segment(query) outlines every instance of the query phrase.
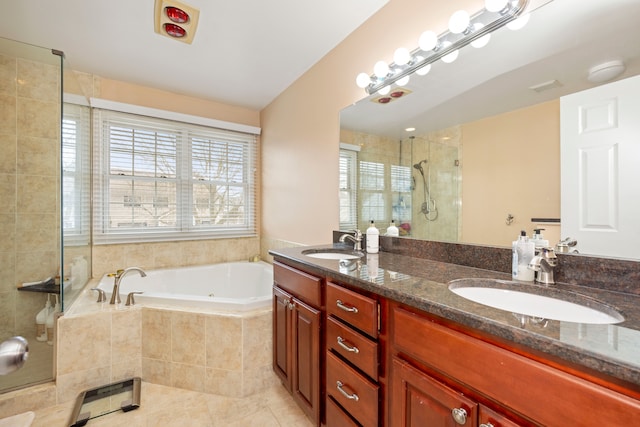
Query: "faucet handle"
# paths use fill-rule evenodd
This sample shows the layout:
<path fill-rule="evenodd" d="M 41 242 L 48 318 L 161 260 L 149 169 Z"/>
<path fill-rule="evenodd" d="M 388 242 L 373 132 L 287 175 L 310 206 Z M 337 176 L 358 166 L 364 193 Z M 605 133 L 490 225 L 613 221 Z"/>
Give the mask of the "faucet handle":
<path fill-rule="evenodd" d="M 96 302 L 100 303 L 101 302 L 105 302 L 106 300 L 106 295 L 104 290 L 99 288 L 91 288 L 91 290 L 94 290 L 98 292 L 98 298 Z"/>
<path fill-rule="evenodd" d="M 127 297 L 126 301 L 125 306 L 135 305 L 135 301 L 134 296 L 136 294 L 143 294 L 143 292 L 130 292 Z"/>

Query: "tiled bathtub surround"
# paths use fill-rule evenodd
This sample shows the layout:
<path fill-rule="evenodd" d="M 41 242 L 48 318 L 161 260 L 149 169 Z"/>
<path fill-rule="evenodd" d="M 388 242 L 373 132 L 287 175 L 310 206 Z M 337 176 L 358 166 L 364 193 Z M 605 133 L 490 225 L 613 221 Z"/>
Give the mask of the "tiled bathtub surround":
<path fill-rule="evenodd" d="M 222 313 L 202 313 L 184 310 L 138 306 L 125 308 L 95 303 L 93 295 L 89 294 L 80 297 L 78 313 L 63 316 L 59 321 L 57 396 L 58 403 L 73 399 L 83 390 L 134 376 L 140 376 L 148 382 L 196 391 L 234 397 L 248 396 L 274 384 L 275 378 L 271 375 L 271 310 L 260 310 L 241 315 Z"/>

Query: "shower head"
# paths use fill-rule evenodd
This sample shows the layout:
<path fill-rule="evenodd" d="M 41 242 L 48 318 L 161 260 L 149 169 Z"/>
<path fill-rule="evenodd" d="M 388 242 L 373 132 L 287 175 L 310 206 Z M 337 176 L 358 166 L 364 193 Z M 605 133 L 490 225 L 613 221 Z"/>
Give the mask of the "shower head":
<path fill-rule="evenodd" d="M 422 160 L 418 163 L 413 165 L 413 167 L 419 171 L 420 171 L 420 173 L 424 175 L 424 172 L 422 166 L 423 163 L 427 163 L 427 160 L 425 159 L 423 160 Z"/>

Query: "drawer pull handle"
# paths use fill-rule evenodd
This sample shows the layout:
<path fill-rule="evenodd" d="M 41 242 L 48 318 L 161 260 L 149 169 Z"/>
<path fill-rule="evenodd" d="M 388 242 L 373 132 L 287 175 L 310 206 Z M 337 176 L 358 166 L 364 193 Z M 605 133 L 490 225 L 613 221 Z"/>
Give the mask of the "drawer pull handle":
<path fill-rule="evenodd" d="M 488 422 L 487 423 L 483 423 L 478 426 L 480 427 L 494 427 L 494 425 L 492 423 Z"/>
<path fill-rule="evenodd" d="M 359 349 L 355 346 L 348 345 L 346 339 L 345 341 L 342 337 L 338 336 L 337 341 L 338 345 L 344 349 L 349 352 L 353 352 L 357 354 L 359 353 Z"/>
<path fill-rule="evenodd" d="M 359 401 L 359 399 L 358 395 L 354 393 L 350 394 L 346 392 L 343 388 L 344 384 L 340 381 L 337 381 L 337 387 L 338 391 L 348 399 L 352 400 Z"/>
<path fill-rule="evenodd" d="M 358 313 L 358 309 L 355 307 L 345 305 L 339 298 L 336 302 L 337 307 L 347 312 L 350 312 L 356 314 Z"/>
<path fill-rule="evenodd" d="M 455 408 L 451 411 L 453 419 L 456 423 L 460 425 L 464 425 L 466 423 L 467 417 L 467 412 L 465 409 L 461 408 Z"/>

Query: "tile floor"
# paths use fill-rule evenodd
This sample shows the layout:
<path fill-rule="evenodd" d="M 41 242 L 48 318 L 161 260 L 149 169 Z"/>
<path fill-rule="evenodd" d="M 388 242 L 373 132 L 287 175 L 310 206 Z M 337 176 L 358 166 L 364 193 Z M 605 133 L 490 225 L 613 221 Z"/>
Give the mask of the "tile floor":
<path fill-rule="evenodd" d="M 139 409 L 125 413 L 121 412 L 112 413 L 89 421 L 87 427 L 152 427 L 175 426 L 206 427 L 312 427 L 313 425 L 293 401 L 287 391 L 280 385 L 273 386 L 261 392 L 245 398 L 234 398 L 197 392 L 143 382 L 141 392 L 141 405 Z M 31 427 L 67 427 L 74 402 L 67 403 L 35 411 L 36 417 Z"/>

